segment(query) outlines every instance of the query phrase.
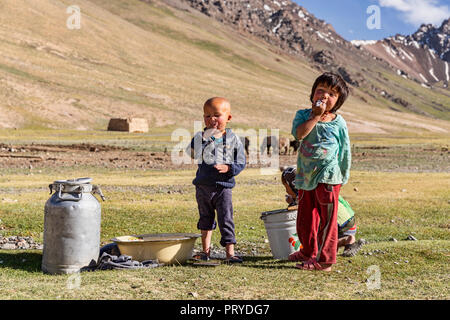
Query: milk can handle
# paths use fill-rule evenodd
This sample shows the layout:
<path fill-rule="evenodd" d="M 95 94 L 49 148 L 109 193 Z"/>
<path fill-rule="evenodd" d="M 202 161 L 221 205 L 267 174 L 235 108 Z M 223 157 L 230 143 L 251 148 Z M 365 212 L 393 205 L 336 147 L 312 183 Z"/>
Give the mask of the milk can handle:
<path fill-rule="evenodd" d="M 67 194 L 64 197 L 62 194 L 62 186 L 58 187 L 58 197 L 60 200 L 64 200 L 79 201 L 82 199 L 82 193 L 76 193 L 75 196 Z"/>
<path fill-rule="evenodd" d="M 57 186 L 58 197 L 59 199 L 64 201 L 65 200 L 80 201 L 82 198 L 82 192 L 78 193 L 78 196 L 67 195 L 65 196 L 62 195 L 62 186 L 60 185 Z M 94 185 L 92 189 L 92 193 L 100 195 L 101 199 L 104 201 L 106 199 L 101 190 L 97 185 Z M 53 190 L 53 184 L 49 184 L 50 194 L 52 194 Z"/>
<path fill-rule="evenodd" d="M 93 185 L 93 188 L 92 193 L 94 194 L 98 194 L 101 198 L 104 202 L 105 200 L 106 199 L 101 190 L 100 187 L 96 186 L 98 185 Z"/>
<path fill-rule="evenodd" d="M 62 194 L 62 185 L 57 185 L 57 196 L 59 200 L 64 201 L 70 200 L 71 201 L 80 201 L 82 198 L 82 193 L 79 193 L 75 196 L 74 196 L 70 194 L 66 194 L 64 197 Z M 50 184 L 49 186 L 50 190 L 50 194 L 52 193 L 53 189 L 53 184 Z"/>

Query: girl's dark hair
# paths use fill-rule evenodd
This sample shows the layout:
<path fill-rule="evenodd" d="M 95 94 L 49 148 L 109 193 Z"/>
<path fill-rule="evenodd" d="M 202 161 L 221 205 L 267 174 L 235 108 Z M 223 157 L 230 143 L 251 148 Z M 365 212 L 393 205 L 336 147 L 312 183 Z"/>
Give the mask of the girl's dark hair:
<path fill-rule="evenodd" d="M 335 105 L 332 110 L 329 111 L 334 114 L 343 104 L 347 98 L 349 94 L 349 90 L 346 83 L 340 75 L 331 72 L 327 72 L 318 77 L 315 81 L 313 85 L 310 97 L 310 102 L 314 103 L 313 99 L 315 91 L 318 85 L 321 84 L 327 85 L 327 86 L 337 90 L 339 94 L 339 97 Z"/>

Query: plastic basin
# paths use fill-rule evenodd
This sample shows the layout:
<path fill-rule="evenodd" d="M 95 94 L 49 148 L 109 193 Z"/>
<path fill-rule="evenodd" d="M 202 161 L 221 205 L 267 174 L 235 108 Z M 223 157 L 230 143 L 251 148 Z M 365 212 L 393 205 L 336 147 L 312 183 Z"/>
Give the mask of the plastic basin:
<path fill-rule="evenodd" d="M 131 256 L 133 260 L 141 261 L 157 259 L 160 263 L 171 264 L 182 264 L 192 257 L 192 254 L 195 242 L 197 238 L 201 237 L 201 234 L 179 233 L 166 233 L 164 234 L 154 234 L 134 235 L 122 236 L 111 239 L 113 241 L 117 244 L 121 254 L 123 254 Z"/>

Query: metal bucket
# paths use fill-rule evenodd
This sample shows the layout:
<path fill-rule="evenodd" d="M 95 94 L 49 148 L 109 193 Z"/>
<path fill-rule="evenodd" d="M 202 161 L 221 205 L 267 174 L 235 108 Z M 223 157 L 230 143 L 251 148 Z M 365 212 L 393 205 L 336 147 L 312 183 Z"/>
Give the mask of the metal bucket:
<path fill-rule="evenodd" d="M 96 263 L 99 255 L 100 245 L 101 206 L 92 193 L 98 193 L 104 199 L 99 188 L 90 184 L 92 178 L 82 178 L 73 180 L 59 180 L 49 185 L 51 197 L 45 204 L 44 227 L 44 239 L 42 265 L 42 272 L 52 274 L 65 274 L 79 272 L 82 268 Z M 53 190 L 56 192 L 52 194 Z"/>
<path fill-rule="evenodd" d="M 296 224 L 297 210 L 280 209 L 278 210 L 263 212 L 261 218 L 264 222 L 271 250 L 274 258 L 282 260 L 287 260 L 289 255 L 299 249 L 300 245 L 297 235 Z"/>

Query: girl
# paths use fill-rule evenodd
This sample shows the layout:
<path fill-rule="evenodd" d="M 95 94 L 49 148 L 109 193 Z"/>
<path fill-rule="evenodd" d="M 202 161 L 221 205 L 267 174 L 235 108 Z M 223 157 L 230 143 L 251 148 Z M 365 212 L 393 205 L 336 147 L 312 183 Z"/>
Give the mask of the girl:
<path fill-rule="evenodd" d="M 331 266 L 336 263 L 336 255 L 338 242 L 337 215 L 340 186 L 348 182 L 351 160 L 350 143 L 346 123 L 342 116 L 335 113 L 348 97 L 349 91 L 345 82 L 339 75 L 331 73 L 324 73 L 316 79 L 311 91 L 310 99 L 312 103 L 312 108 L 297 111 L 293 122 L 292 133 L 300 142 L 297 163 L 296 186 L 299 191 L 298 198 L 297 233 L 303 248 L 289 256 L 289 260 L 303 262 L 295 266 L 300 269 L 331 271 Z"/>

